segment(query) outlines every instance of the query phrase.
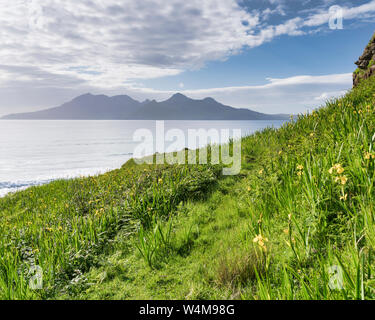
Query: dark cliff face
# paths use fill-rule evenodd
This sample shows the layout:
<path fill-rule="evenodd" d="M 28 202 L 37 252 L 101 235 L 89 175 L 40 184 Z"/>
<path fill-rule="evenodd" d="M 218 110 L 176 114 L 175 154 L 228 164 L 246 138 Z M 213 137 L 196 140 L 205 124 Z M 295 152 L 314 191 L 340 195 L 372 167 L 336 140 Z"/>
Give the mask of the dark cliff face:
<path fill-rule="evenodd" d="M 374 75 L 375 73 L 375 33 L 374 35 L 369 43 L 365 49 L 364 52 L 357 62 L 355 63 L 358 67 L 358 69 L 354 72 L 353 77 L 353 83 L 354 87 L 356 87 L 362 79 L 366 79 Z"/>

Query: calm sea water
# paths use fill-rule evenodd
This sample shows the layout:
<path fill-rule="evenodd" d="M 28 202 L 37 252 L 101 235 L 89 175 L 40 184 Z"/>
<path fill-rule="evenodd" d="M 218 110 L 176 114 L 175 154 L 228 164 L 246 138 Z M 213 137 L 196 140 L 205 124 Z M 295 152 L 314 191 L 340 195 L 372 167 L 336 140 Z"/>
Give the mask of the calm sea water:
<path fill-rule="evenodd" d="M 83 175 L 93 175 L 121 167 L 126 161 L 132 158 L 135 147 L 140 144 L 133 141 L 133 135 L 137 129 L 148 129 L 155 132 L 155 121 L 0 121 L 0 196 L 35 185 L 44 184 L 56 179 L 72 178 Z M 267 127 L 280 127 L 284 121 L 165 121 L 165 131 L 176 128 L 183 130 L 187 134 L 188 129 L 241 129 L 243 137 Z M 188 142 L 185 147 L 189 147 Z"/>

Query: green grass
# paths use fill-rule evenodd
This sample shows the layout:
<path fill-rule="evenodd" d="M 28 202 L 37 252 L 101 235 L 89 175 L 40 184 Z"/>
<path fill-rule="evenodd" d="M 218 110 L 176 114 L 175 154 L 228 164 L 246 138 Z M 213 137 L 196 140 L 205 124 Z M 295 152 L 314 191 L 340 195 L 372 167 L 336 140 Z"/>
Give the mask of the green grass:
<path fill-rule="evenodd" d="M 0 233 L 0 297 L 4 299 L 21 299 L 50 298 L 65 292 L 75 291 L 82 286 L 85 278 L 83 274 L 98 263 L 98 255 L 109 249 L 114 238 L 119 232 L 125 237 L 129 238 L 144 228 L 148 229 L 157 219 L 167 219 L 182 201 L 186 201 L 190 197 L 199 198 L 204 197 L 205 193 L 217 179 L 218 169 L 209 167 L 165 166 L 152 167 L 146 166 L 137 166 L 131 161 L 122 168 L 101 176 L 64 181 L 58 181 L 42 187 L 31 188 L 26 191 L 17 193 L 0 200 Z M 44 290 L 30 291 L 28 270 L 37 264 L 43 269 Z"/>
<path fill-rule="evenodd" d="M 354 74 L 359 75 L 361 76 L 365 74 L 367 70 L 364 70 L 360 68 L 357 68 L 354 72 Z"/>
<path fill-rule="evenodd" d="M 361 81 L 358 87 L 341 99 L 328 102 L 326 106 L 310 114 L 302 115 L 279 129 L 267 129 L 242 140 L 242 170 L 239 176 L 222 177 L 220 168 L 209 166 L 137 166 L 131 161 L 121 169 L 96 177 L 54 182 L 46 186 L 28 189 L 0 200 L 0 299 L 11 299 L 375 299 L 375 264 L 374 260 L 375 238 L 375 181 L 375 78 Z M 33 264 L 43 267 L 44 290 L 30 290 L 28 271 Z M 343 272 L 343 290 L 330 288 L 331 275 L 328 270 L 335 265 Z"/>

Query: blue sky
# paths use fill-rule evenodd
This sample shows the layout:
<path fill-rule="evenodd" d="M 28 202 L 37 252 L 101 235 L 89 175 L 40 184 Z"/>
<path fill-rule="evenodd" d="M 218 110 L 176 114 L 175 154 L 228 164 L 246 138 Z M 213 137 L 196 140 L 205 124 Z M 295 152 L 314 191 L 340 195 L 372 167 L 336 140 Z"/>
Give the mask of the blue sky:
<path fill-rule="evenodd" d="M 354 64 L 375 30 L 375 1 L 363 0 L 342 1 L 324 0 L 192 0 L 188 2 L 180 0 L 90 0 L 57 2 L 53 0 L 15 0 L 10 3 L 6 0 L 0 0 L 3 8 L 0 12 L 0 92 L 2 99 L 0 106 L 0 114 L 37 110 L 58 105 L 79 95 L 89 92 L 96 94 L 127 94 L 138 99 L 165 99 L 177 91 L 194 98 L 203 98 L 209 96 L 234 107 L 244 107 L 267 113 L 298 113 L 317 107 L 330 97 L 342 95 L 352 86 L 351 74 L 355 68 Z M 337 22 L 333 14 L 343 15 L 343 29 L 331 30 L 329 21 Z"/>
<path fill-rule="evenodd" d="M 195 89 L 226 86 L 258 85 L 267 83 L 266 78 L 283 78 L 300 75 L 321 75 L 353 72 L 355 67 L 354 63 L 362 53 L 375 29 L 375 24 L 363 24 L 353 28 L 298 37 L 283 36 L 259 47 L 244 50 L 241 54 L 233 56 L 224 61 L 209 62 L 206 66 L 199 70 L 185 72 L 180 75 L 144 81 L 144 85 L 163 90 L 173 88 L 180 91 L 179 84 L 183 82 L 185 89 Z"/>

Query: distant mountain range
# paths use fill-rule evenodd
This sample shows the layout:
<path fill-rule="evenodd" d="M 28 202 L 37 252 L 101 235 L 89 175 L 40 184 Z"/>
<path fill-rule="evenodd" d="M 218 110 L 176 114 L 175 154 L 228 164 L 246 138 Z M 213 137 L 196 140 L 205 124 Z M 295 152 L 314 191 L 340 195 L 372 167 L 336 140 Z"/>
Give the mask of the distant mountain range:
<path fill-rule="evenodd" d="M 137 101 L 126 95 L 122 95 L 111 97 L 104 95 L 98 95 L 86 94 L 78 97 L 69 102 L 57 107 L 36 112 L 13 114 L 5 116 L 1 119 L 16 120 L 284 120 L 289 118 L 289 115 L 281 114 L 275 115 L 271 115 L 260 113 L 247 109 L 237 109 L 222 104 L 211 98 L 200 100 L 191 99 L 179 93 L 177 93 L 167 100 L 161 102 L 147 100 L 143 102 Z"/>

